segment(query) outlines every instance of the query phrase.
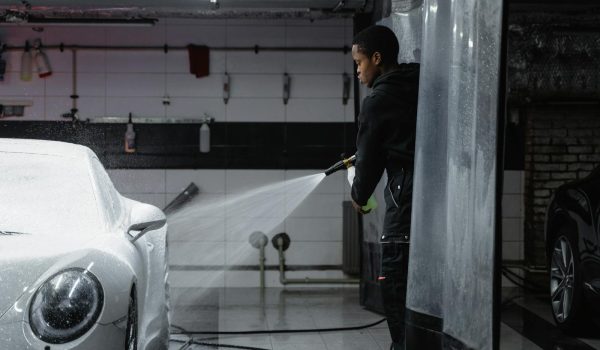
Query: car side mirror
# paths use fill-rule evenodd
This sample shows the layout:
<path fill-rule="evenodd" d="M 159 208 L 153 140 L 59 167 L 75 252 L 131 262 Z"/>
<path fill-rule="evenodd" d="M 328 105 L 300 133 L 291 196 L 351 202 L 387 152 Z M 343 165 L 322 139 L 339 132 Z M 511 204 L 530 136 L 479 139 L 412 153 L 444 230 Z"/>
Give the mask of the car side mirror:
<path fill-rule="evenodd" d="M 152 205 L 137 202 L 139 203 L 134 203 L 130 211 L 130 225 L 126 232 L 130 235 L 130 241 L 133 243 L 148 232 L 162 228 L 166 223 L 166 218 L 163 212 L 158 208 Z"/>

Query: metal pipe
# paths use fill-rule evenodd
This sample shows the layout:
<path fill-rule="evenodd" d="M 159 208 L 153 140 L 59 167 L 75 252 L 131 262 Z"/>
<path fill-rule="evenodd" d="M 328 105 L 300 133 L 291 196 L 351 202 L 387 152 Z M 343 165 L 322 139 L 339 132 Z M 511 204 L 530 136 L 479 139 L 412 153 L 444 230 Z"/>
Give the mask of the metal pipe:
<path fill-rule="evenodd" d="M 88 45 L 66 45 L 62 43 L 58 45 L 44 45 L 44 50 L 58 50 L 62 51 L 67 50 L 112 50 L 135 51 L 162 51 L 168 54 L 168 51 L 183 51 L 188 50 L 188 46 L 177 46 L 171 47 L 167 45 L 157 46 L 110 46 Z M 214 51 L 249 51 L 257 53 L 257 54 L 262 51 L 274 51 L 295 52 L 299 51 L 316 52 L 342 52 L 346 54 L 350 52 L 350 48 L 348 46 L 338 47 L 309 47 L 305 46 L 301 47 L 283 47 L 279 46 L 269 47 L 256 46 L 240 47 L 209 47 L 209 50 Z M 5 51 L 23 51 L 26 46 L 6 46 Z"/>
<path fill-rule="evenodd" d="M 260 253 L 259 263 L 260 271 L 260 286 L 261 290 L 264 290 L 265 286 L 265 260 L 266 262 L 265 253 L 265 245 L 261 245 L 259 249 Z"/>
<path fill-rule="evenodd" d="M 279 266 L 280 276 L 279 280 L 282 285 L 295 284 L 358 284 L 360 281 L 360 279 L 334 279 L 318 278 L 320 279 L 310 278 L 306 277 L 302 279 L 289 279 L 285 277 L 285 259 L 283 247 L 283 239 L 278 237 L 277 241 L 279 256 Z"/>

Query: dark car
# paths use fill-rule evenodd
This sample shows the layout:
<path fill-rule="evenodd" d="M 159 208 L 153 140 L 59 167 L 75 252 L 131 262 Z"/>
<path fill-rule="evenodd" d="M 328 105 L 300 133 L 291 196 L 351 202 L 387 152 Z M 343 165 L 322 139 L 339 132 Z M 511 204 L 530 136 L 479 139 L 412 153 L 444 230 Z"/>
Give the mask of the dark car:
<path fill-rule="evenodd" d="M 547 254 L 550 271 L 550 281 L 551 303 L 553 316 L 559 328 L 565 331 L 575 331 L 594 315 L 600 315 L 600 166 L 585 178 L 562 185 L 555 192 L 547 210 L 545 229 L 547 248 Z"/>

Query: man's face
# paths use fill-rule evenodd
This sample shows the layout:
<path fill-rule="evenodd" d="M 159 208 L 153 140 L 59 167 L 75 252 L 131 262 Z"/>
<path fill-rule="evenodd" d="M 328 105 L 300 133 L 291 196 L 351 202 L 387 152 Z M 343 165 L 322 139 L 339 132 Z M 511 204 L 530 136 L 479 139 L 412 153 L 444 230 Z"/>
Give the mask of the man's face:
<path fill-rule="evenodd" d="M 361 83 L 365 84 L 369 87 L 371 87 L 374 81 L 380 73 L 380 70 L 378 66 L 381 62 L 381 58 L 379 52 L 375 52 L 370 58 L 366 55 L 360 50 L 358 45 L 352 45 L 352 55 L 353 59 L 357 66 L 357 72 L 358 78 Z"/>

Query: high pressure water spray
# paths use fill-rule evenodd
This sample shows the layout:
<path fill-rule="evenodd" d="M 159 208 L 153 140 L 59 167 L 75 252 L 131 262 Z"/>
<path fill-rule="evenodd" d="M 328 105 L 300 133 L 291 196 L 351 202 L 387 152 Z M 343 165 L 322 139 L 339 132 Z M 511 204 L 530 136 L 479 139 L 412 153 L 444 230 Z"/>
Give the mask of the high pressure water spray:
<path fill-rule="evenodd" d="M 354 155 L 348 158 L 344 159 L 343 159 L 336 163 L 326 170 L 324 172 L 326 176 L 328 176 L 340 170 L 347 169 L 353 166 L 356 160 L 356 155 Z"/>

